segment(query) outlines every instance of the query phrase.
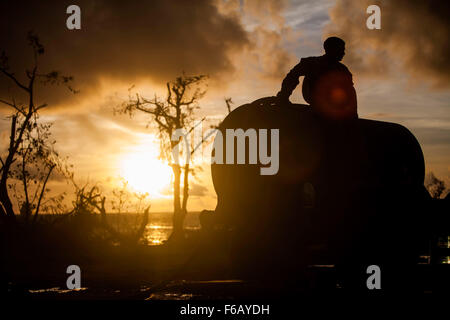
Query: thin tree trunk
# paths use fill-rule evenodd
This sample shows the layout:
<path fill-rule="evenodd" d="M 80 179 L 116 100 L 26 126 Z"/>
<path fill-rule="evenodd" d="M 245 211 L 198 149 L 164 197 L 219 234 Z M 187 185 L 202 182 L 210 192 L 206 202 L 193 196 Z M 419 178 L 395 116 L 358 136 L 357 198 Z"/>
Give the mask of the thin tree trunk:
<path fill-rule="evenodd" d="M 15 139 L 16 131 L 17 117 L 16 115 L 11 118 L 11 126 L 10 143 L 7 157 L 4 162 L 2 174 L 0 182 L 0 201 L 2 205 L 7 217 L 15 221 L 15 217 L 12 204 L 8 194 L 7 186 L 7 182 L 10 169 L 11 165 L 12 165 L 15 152 Z"/>
<path fill-rule="evenodd" d="M 187 212 L 187 204 L 189 189 L 188 179 L 189 175 L 189 164 L 186 164 L 184 167 L 183 193 L 183 196 L 182 205 L 178 213 L 179 214 L 174 215 L 174 232 L 176 232 L 176 235 L 182 235 L 184 230 L 183 231 L 183 226 L 184 222 Z"/>
<path fill-rule="evenodd" d="M 52 165 L 49 169 L 49 171 L 44 181 L 39 198 L 35 213 L 33 217 L 33 223 L 35 222 L 39 213 L 41 202 L 43 198 L 45 191 L 46 185 L 50 176 L 52 172 L 55 167 L 55 165 Z"/>
<path fill-rule="evenodd" d="M 13 211 L 13 206 L 9 197 L 7 188 L 6 177 L 4 181 L 2 177 L 2 181 L 0 183 L 0 201 L 3 207 L 7 217 L 13 219 L 11 220 L 15 220 L 14 209 Z"/>
<path fill-rule="evenodd" d="M 13 207 L 8 194 L 6 182 L 4 184 L 3 181 L 0 185 L 0 200 L 7 216 L 14 219 L 14 214 Z"/>
<path fill-rule="evenodd" d="M 189 175 L 189 163 L 186 163 L 184 169 L 184 173 L 183 192 L 182 210 L 184 214 L 185 216 L 187 212 L 187 203 L 189 195 L 189 181 L 188 183 Z"/>
<path fill-rule="evenodd" d="M 180 201 L 180 187 L 181 169 L 178 164 L 173 164 L 172 166 L 174 174 L 174 204 L 173 225 L 173 229 L 171 237 L 177 237 L 182 235 L 183 228 L 182 213 Z"/>
<path fill-rule="evenodd" d="M 24 216 L 24 217 L 27 222 L 31 213 L 31 205 L 29 199 L 28 189 L 26 175 L 26 164 L 25 162 L 27 154 L 29 149 L 27 149 L 27 150 L 23 156 L 22 159 L 22 171 L 23 185 L 25 197 L 25 209 Z"/>

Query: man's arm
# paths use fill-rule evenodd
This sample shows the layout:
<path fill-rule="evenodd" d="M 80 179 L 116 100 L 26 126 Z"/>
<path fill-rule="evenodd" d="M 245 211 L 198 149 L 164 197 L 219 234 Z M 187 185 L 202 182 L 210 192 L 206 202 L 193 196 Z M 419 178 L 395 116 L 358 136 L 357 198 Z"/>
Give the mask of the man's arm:
<path fill-rule="evenodd" d="M 300 76 L 304 76 L 306 71 L 305 68 L 305 64 L 303 59 L 301 59 L 299 63 L 292 69 L 289 72 L 283 80 L 281 89 L 276 96 L 282 100 L 289 100 L 289 98 L 293 91 L 297 86 L 299 83 L 299 78 Z"/>

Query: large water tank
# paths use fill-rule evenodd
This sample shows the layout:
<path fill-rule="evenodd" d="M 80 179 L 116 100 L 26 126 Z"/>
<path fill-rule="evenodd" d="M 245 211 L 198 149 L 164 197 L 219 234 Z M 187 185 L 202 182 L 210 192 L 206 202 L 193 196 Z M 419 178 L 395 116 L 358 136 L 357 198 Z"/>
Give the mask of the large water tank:
<path fill-rule="evenodd" d="M 238 107 L 229 114 L 219 126 L 221 139 L 216 139 L 213 154 L 217 158 L 218 149 L 223 153 L 223 163 L 213 163 L 211 167 L 213 181 L 218 200 L 215 215 L 218 222 L 234 229 L 234 253 L 240 264 L 254 271 L 256 266 L 265 266 L 274 270 L 281 266 L 280 272 L 315 263 L 386 263 L 395 263 L 400 259 L 405 263 L 412 258 L 416 232 L 420 219 L 420 202 L 424 195 L 424 158 L 419 144 L 409 130 L 399 124 L 363 119 L 340 121 L 324 118 L 311 111 L 311 106 L 296 104 L 279 105 L 275 100 L 266 98 Z M 238 149 L 234 144 L 234 163 L 226 164 L 227 146 L 227 129 L 255 130 L 259 134 L 260 129 L 272 130 L 279 129 L 279 167 L 275 175 L 261 175 L 261 168 L 269 164 L 249 164 L 251 148 L 247 137 L 245 164 L 236 164 Z"/>

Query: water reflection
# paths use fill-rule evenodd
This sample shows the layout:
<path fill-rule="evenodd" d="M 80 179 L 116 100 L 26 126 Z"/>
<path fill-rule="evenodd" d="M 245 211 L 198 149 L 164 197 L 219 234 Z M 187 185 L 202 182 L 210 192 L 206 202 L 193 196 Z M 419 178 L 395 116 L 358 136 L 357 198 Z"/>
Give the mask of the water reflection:
<path fill-rule="evenodd" d="M 34 294 L 51 293 L 55 293 L 62 294 L 76 292 L 87 290 L 85 287 L 77 289 L 62 289 L 59 287 L 55 287 L 51 288 L 41 289 L 31 290 L 33 289 L 28 290 L 28 292 Z"/>
<path fill-rule="evenodd" d="M 169 237 L 172 231 L 172 213 L 155 213 L 150 216 L 151 223 L 146 227 L 145 236 L 149 245 L 159 245 L 164 243 Z M 187 214 L 184 225 L 184 229 L 189 231 L 192 230 L 196 230 L 200 229 L 199 216 L 199 212 L 191 212 Z"/>
<path fill-rule="evenodd" d="M 158 245 L 162 244 L 165 240 L 167 240 L 170 235 L 172 228 L 171 226 L 157 225 L 148 225 L 146 229 L 146 238 L 149 245 Z"/>

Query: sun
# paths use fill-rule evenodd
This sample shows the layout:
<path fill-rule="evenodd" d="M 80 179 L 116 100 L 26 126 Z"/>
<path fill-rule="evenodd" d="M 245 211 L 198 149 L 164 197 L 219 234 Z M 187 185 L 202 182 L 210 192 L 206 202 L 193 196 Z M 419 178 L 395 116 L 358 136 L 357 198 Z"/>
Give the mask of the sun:
<path fill-rule="evenodd" d="M 137 151 L 127 154 L 122 158 L 121 165 L 121 175 L 128 183 L 130 187 L 141 193 L 149 193 L 150 196 L 157 197 L 161 197 L 161 191 L 170 184 L 172 176 L 172 171 L 169 166 L 157 158 L 157 153 L 151 149 L 147 151 Z"/>

